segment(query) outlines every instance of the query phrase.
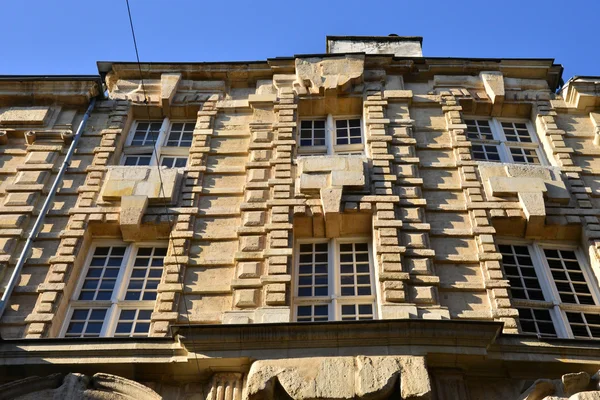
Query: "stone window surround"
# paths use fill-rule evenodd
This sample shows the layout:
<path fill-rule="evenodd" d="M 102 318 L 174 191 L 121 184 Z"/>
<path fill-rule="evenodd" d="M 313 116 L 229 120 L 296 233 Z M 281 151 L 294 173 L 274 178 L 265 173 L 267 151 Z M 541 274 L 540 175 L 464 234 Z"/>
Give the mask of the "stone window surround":
<path fill-rule="evenodd" d="M 189 157 L 189 147 L 167 146 L 167 142 L 171 128 L 174 123 L 196 123 L 196 121 L 190 120 L 175 120 L 165 117 L 162 122 L 156 142 L 156 146 L 131 146 L 138 123 L 153 122 L 157 122 L 160 120 L 154 119 L 149 120 L 145 119 L 140 119 L 134 120 L 128 134 L 119 164 L 124 166 L 127 156 L 143 155 L 150 156 L 150 166 L 156 166 L 157 159 L 162 166 L 163 156 L 174 157 Z"/>
<path fill-rule="evenodd" d="M 62 325 L 60 329 L 58 337 L 64 338 L 68 328 L 74 309 L 106 308 L 107 312 L 104 321 L 99 337 L 113 337 L 114 335 L 121 310 L 130 309 L 148 309 L 154 311 L 156 300 L 141 300 L 137 301 L 129 300 L 124 300 L 128 282 L 129 282 L 138 249 L 142 247 L 162 247 L 167 248 L 168 243 L 159 241 L 130 243 L 124 242 L 114 239 L 102 239 L 96 240 L 91 244 L 76 285 L 70 298 L 68 308 Z M 93 300 L 77 300 L 86 277 L 93 256 L 96 248 L 106 246 L 126 246 L 124 258 L 125 264 L 121 267 L 113 289 L 113 293 L 110 300 L 105 301 Z"/>
<path fill-rule="evenodd" d="M 308 155 L 323 155 L 346 154 L 347 153 L 365 155 L 365 132 L 364 117 L 357 115 L 337 115 L 327 114 L 327 116 L 315 117 L 301 117 L 298 122 L 297 129 L 297 151 L 299 156 Z M 325 120 L 325 146 L 300 146 L 300 137 L 301 123 L 308 120 Z M 335 121 L 340 120 L 347 120 L 350 119 L 359 119 L 361 132 L 361 144 L 336 145 L 336 128 Z"/>
<path fill-rule="evenodd" d="M 297 305 L 330 305 L 329 310 L 328 321 L 341 321 L 341 305 L 346 304 L 371 304 L 373 307 L 373 319 L 378 319 L 378 307 L 376 281 L 373 254 L 373 247 L 370 238 L 365 236 L 348 236 L 350 237 L 330 238 L 307 238 L 295 240 L 293 277 L 291 286 L 292 298 L 292 321 L 296 321 L 297 317 Z M 297 296 L 297 291 L 299 256 L 299 245 L 307 243 L 328 243 L 328 296 L 318 297 L 301 297 Z M 341 296 L 339 266 L 339 254 L 338 249 L 339 245 L 344 243 L 367 243 L 368 247 L 371 290 L 371 296 Z"/>
<path fill-rule="evenodd" d="M 550 311 L 555 330 L 558 338 L 574 338 L 566 316 L 566 312 L 573 312 L 600 313 L 600 288 L 595 284 L 598 280 L 590 267 L 585 255 L 580 247 L 572 242 L 560 241 L 535 241 L 523 239 L 507 238 L 499 238 L 496 244 L 516 245 L 525 246 L 529 248 L 535 271 L 545 298 L 550 301 L 527 300 L 511 298 L 514 308 L 546 309 Z M 553 249 L 574 251 L 596 305 L 583 305 L 563 303 L 560 298 L 544 253 L 543 249 Z"/>
<path fill-rule="evenodd" d="M 472 115 L 464 115 L 462 121 L 473 120 L 488 120 L 494 140 L 471 139 L 466 137 L 472 144 L 491 145 L 496 146 L 500 157 L 500 161 L 488 160 L 478 160 L 473 158 L 474 161 L 505 163 L 531 165 L 551 166 L 542 148 L 542 144 L 537 134 L 535 127 L 530 120 L 522 118 L 492 117 L 488 117 Z M 523 123 L 525 124 L 532 140 L 531 144 L 524 144 L 520 142 L 508 142 L 501 124 L 502 122 Z M 513 160 L 507 147 L 535 149 L 539 160 L 541 164 L 534 164 L 518 163 Z"/>

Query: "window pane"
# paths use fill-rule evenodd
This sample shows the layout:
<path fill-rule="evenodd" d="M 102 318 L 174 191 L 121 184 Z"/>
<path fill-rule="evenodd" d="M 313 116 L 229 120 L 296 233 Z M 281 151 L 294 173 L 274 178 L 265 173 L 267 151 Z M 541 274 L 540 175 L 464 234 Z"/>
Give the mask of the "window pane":
<path fill-rule="evenodd" d="M 514 163 L 518 163 L 539 165 L 540 161 L 536 149 L 522 148 L 510 147 L 509 149 Z"/>
<path fill-rule="evenodd" d="M 502 256 L 502 266 L 506 277 L 509 281 L 510 285 L 510 292 L 513 298 L 518 299 L 539 300 L 543 300 L 544 298 L 535 269 L 534 269 L 528 246 L 510 245 L 500 245 L 499 250 Z"/>
<path fill-rule="evenodd" d="M 165 146 L 172 147 L 188 147 L 191 145 L 192 137 L 192 133 L 195 126 L 195 122 L 190 122 L 186 123 L 173 123 L 170 128 L 170 132 Z"/>
<path fill-rule="evenodd" d="M 325 146 L 325 121 L 321 120 L 302 120 L 300 126 L 300 146 L 304 147 Z"/>
<path fill-rule="evenodd" d="M 532 139 L 530 134 L 525 123 L 502 122 L 503 129 L 506 139 L 510 142 L 514 142 L 531 143 Z"/>
<path fill-rule="evenodd" d="M 562 301 L 567 303 L 582 304 L 595 304 L 589 288 L 574 252 L 569 250 L 544 249 L 544 254 L 548 262 L 552 276 Z"/>
<path fill-rule="evenodd" d="M 542 337 L 555 337 L 557 336 L 549 310 L 545 309 L 517 308 L 522 332 L 527 333 L 535 334 Z"/>
<path fill-rule="evenodd" d="M 567 318 L 572 332 L 575 337 L 590 338 L 600 338 L 600 317 L 596 314 L 577 312 L 566 312 Z"/>
<path fill-rule="evenodd" d="M 374 318 L 373 309 L 373 304 L 343 304 L 341 307 L 341 314 L 342 320 L 370 320 Z"/>
<path fill-rule="evenodd" d="M 372 294 L 371 285 L 370 269 L 368 263 L 357 263 L 357 256 L 364 257 L 369 257 L 368 248 L 364 243 L 344 243 L 339 245 L 339 262 L 340 280 L 341 296 L 348 296 L 363 295 L 368 296 Z"/>
<path fill-rule="evenodd" d="M 94 251 L 91 264 L 95 267 L 88 269 L 78 299 L 81 300 L 110 300 L 118 274 L 123 263 L 123 257 L 125 250 L 125 246 L 115 246 L 113 247 L 97 247 Z"/>
<path fill-rule="evenodd" d="M 86 309 L 78 309 L 74 310 L 66 332 L 64 337 L 99 337 L 107 311 L 105 308 L 88 308 Z"/>
<path fill-rule="evenodd" d="M 314 243 L 310 244 L 301 244 L 299 250 L 298 281 L 297 280 L 298 296 L 303 297 L 320 296 L 324 296 L 328 295 L 328 273 L 327 269 L 328 259 L 328 250 L 327 243 Z"/>
<path fill-rule="evenodd" d="M 162 123 L 160 120 L 155 122 L 141 122 L 137 123 L 132 142 L 130 143 L 134 146 L 144 146 L 153 145 L 158 138 L 159 133 Z"/>
<path fill-rule="evenodd" d="M 307 322 L 328 321 L 328 309 L 329 307 L 326 303 L 321 305 L 303 305 L 297 306 L 296 311 L 296 320 L 299 322 Z"/>
<path fill-rule="evenodd" d="M 475 120 L 469 119 L 464 121 L 467 125 L 467 136 L 469 139 L 488 140 L 493 140 L 493 136 L 489 125 L 489 121 L 485 120 Z"/>
<path fill-rule="evenodd" d="M 361 144 L 362 142 L 360 123 L 360 119 L 351 119 L 349 120 L 343 119 L 335 121 L 336 129 L 336 145 Z"/>
<path fill-rule="evenodd" d="M 150 324 L 150 318 L 152 310 L 144 310 L 134 309 L 130 310 L 121 310 L 119 316 L 114 336 L 117 337 L 125 337 L 138 336 L 143 337 L 148 335 Z"/>
<path fill-rule="evenodd" d="M 144 248 L 138 248 L 129 282 L 127 287 L 126 296 L 126 300 L 154 300 L 157 287 L 160 282 L 160 278 L 163 270 L 162 263 L 164 256 L 164 252 L 156 253 L 159 248 L 153 247 L 146 247 Z M 159 259 L 160 263 L 154 262 Z"/>

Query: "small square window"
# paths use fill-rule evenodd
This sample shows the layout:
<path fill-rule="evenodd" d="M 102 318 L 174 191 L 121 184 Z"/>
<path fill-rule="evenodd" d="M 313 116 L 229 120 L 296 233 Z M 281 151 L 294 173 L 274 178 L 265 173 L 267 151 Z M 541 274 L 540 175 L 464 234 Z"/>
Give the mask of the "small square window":
<path fill-rule="evenodd" d="M 326 305 L 305 305 L 297 306 L 297 315 L 296 320 L 299 322 L 309 322 L 328 321 L 328 316 L 329 312 L 328 310 L 329 306 L 325 304 Z"/>
<path fill-rule="evenodd" d="M 176 123 L 172 123 L 170 129 L 165 145 L 169 147 L 190 147 L 192 143 L 193 137 L 193 133 L 195 126 L 195 122 L 190 122 L 184 123 L 178 122 Z"/>
<path fill-rule="evenodd" d="M 541 165 L 543 162 L 539 145 L 535 138 L 535 134 L 526 122 L 503 121 L 499 121 L 495 119 L 483 120 L 485 119 L 465 119 L 466 129 L 465 133 L 467 137 L 472 143 L 471 151 L 473 160 L 481 161 L 500 162 L 507 162 L 525 164 Z"/>
<path fill-rule="evenodd" d="M 124 164 L 126 166 L 149 166 L 151 162 L 151 156 L 126 156 Z"/>
<path fill-rule="evenodd" d="M 169 168 L 182 168 L 186 167 L 187 163 L 188 157 L 162 156 L 160 165 Z"/>
<path fill-rule="evenodd" d="M 519 318 L 522 332 L 535 334 L 542 337 L 556 337 L 557 335 L 549 310 L 545 309 L 518 308 Z"/>
<path fill-rule="evenodd" d="M 162 122 L 156 121 L 154 122 L 138 122 L 135 129 L 131 143 L 131 146 L 154 146 L 158 138 L 162 124 Z"/>
<path fill-rule="evenodd" d="M 362 136 L 361 132 L 360 119 L 339 119 L 335 121 L 336 137 L 336 145 L 362 144 Z"/>
<path fill-rule="evenodd" d="M 139 336 L 144 337 L 148 336 L 150 327 L 152 310 L 134 309 L 122 309 L 120 312 L 114 335 L 116 337 L 130 337 Z"/>
<path fill-rule="evenodd" d="M 74 309 L 66 332 L 64 337 L 99 337 L 102 330 L 107 312 L 107 308 L 87 308 L 83 309 Z"/>
<path fill-rule="evenodd" d="M 326 146 L 325 129 L 325 120 L 302 120 L 300 127 L 300 146 L 311 147 L 322 146 Z"/>

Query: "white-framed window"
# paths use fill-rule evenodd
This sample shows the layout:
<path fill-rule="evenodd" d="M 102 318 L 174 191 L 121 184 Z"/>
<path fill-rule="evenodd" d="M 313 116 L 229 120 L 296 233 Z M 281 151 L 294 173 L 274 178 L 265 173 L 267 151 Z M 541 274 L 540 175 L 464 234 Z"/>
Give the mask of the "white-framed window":
<path fill-rule="evenodd" d="M 315 118 L 301 118 L 298 131 L 298 154 L 303 155 L 348 154 L 364 154 L 364 138 L 362 126 L 362 119 L 358 116 L 334 116 L 330 114 L 325 117 Z"/>
<path fill-rule="evenodd" d="M 471 151 L 474 160 L 539 165 L 548 165 L 540 146 L 535 130 L 528 120 L 485 119 L 476 117 L 464 117 L 467 128 L 467 138 L 472 142 Z"/>
<path fill-rule="evenodd" d="M 163 271 L 163 263 L 167 250 L 167 245 L 162 243 L 147 244 L 143 243 L 131 244 L 103 241 L 93 245 L 86 260 L 82 274 L 70 302 L 66 320 L 61 332 L 61 337 L 85 337 L 148 336 L 151 316 L 157 296 L 157 290 Z"/>
<path fill-rule="evenodd" d="M 331 321 L 336 320 L 367 320 L 376 318 L 376 299 L 371 246 L 367 239 L 359 238 L 341 238 L 328 240 L 314 239 L 298 240 L 295 247 L 294 296 L 294 319 L 299 322 Z"/>
<path fill-rule="evenodd" d="M 168 168 L 181 168 L 186 167 L 187 163 L 188 157 L 182 156 L 166 156 L 162 155 L 160 159 L 160 166 L 164 166 Z"/>
<path fill-rule="evenodd" d="M 134 121 L 123 150 L 123 155 L 121 161 L 121 165 L 130 166 L 141 166 L 156 165 L 158 159 L 160 165 L 170 168 L 180 168 L 186 166 L 189 153 L 189 148 L 192 142 L 195 122 L 191 121 L 170 121 L 168 117 L 162 120 L 150 121 Z"/>
<path fill-rule="evenodd" d="M 600 295 L 595 277 L 587 264 L 584 254 L 576 246 L 545 242 L 507 241 L 497 245 L 502 257 L 502 266 L 504 273 L 510 284 L 510 292 L 513 303 L 519 312 L 520 328 L 523 333 L 531 333 L 543 337 L 581 338 L 600 339 Z"/>

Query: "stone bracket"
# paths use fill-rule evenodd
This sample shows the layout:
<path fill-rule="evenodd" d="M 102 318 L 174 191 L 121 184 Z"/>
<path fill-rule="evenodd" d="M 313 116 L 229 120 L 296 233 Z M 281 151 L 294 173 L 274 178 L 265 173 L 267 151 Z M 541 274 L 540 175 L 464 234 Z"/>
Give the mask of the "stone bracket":
<path fill-rule="evenodd" d="M 492 111 L 492 115 L 500 115 L 501 108 L 504 101 L 505 95 L 505 87 L 503 75 L 500 71 L 485 71 L 480 73 L 480 77 L 483 83 L 484 88 L 493 105 Z"/>
<path fill-rule="evenodd" d="M 548 167 L 510 164 L 505 165 L 481 163 L 478 168 L 488 197 L 517 196 L 527 220 L 526 236 L 536 236 L 545 225 L 546 210 L 545 205 L 545 199 L 558 203 L 567 204 L 570 199 L 570 195 L 564 183 L 560 177 L 560 172 Z"/>
<path fill-rule="evenodd" d="M 148 197 L 144 195 L 133 195 L 129 196 L 123 196 L 121 199 L 120 226 L 124 242 L 125 241 L 134 241 L 136 238 L 139 231 L 143 216 L 146 210 L 148 203 Z"/>
<path fill-rule="evenodd" d="M 294 87 L 298 94 L 318 94 L 323 95 L 327 92 L 333 91 L 338 92 L 349 92 L 353 85 L 362 83 L 364 71 L 365 56 L 361 54 L 354 55 L 341 55 L 338 57 L 333 57 L 323 58 L 319 57 L 295 58 L 296 81 L 294 83 Z"/>
<path fill-rule="evenodd" d="M 298 182 L 296 186 L 300 193 L 313 194 L 318 191 L 320 198 L 324 216 L 327 237 L 339 237 L 341 227 L 342 195 L 344 187 L 356 187 L 365 186 L 366 178 L 364 171 L 364 161 L 363 157 L 345 156 L 317 156 L 298 159 Z"/>
<path fill-rule="evenodd" d="M 161 104 L 163 111 L 165 115 L 170 116 L 170 106 L 176 93 L 182 78 L 182 73 L 163 73 L 161 76 Z"/>

